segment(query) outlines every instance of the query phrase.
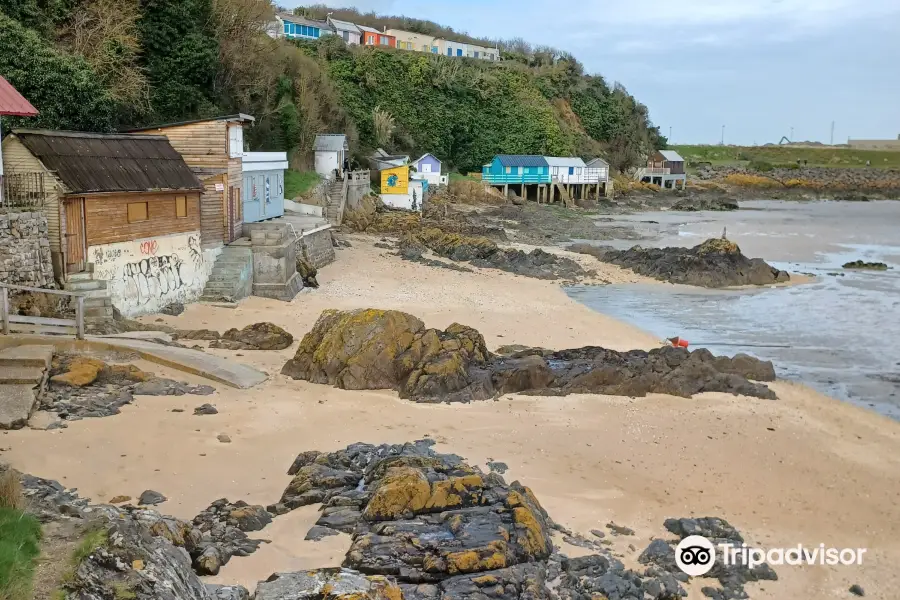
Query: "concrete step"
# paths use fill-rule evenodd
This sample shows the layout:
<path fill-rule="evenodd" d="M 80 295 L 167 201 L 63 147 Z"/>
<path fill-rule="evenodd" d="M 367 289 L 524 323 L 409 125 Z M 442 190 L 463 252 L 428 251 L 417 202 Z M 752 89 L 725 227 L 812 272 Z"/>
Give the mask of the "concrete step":
<path fill-rule="evenodd" d="M 0 385 L 37 385 L 42 381 L 45 370 L 44 367 L 1 366 L 0 369 Z"/>
<path fill-rule="evenodd" d="M 102 307 L 91 307 L 85 308 L 85 318 L 113 318 L 113 306 L 104 306 Z"/>
<path fill-rule="evenodd" d="M 93 273 L 89 272 L 83 272 L 79 273 L 68 274 L 67 277 L 68 281 L 73 281 L 71 282 L 80 281 L 90 281 L 93 277 Z"/>
<path fill-rule="evenodd" d="M 83 305 L 87 308 L 94 307 L 101 307 L 112 306 L 111 298 L 107 297 L 96 297 L 92 298 L 86 298 Z"/>
<path fill-rule="evenodd" d="M 80 281 L 69 281 L 64 286 L 67 291 L 82 291 L 107 290 L 107 282 L 103 280 L 82 280 Z"/>
<path fill-rule="evenodd" d="M 26 425 L 33 412 L 36 402 L 36 396 L 32 384 L 21 384 L 19 385 L 6 385 L 0 386 L 0 430 L 15 429 L 20 429 Z"/>
<path fill-rule="evenodd" d="M 54 347 L 50 345 L 23 345 L 6 348 L 0 351 L 0 367 L 37 367 L 45 369 L 49 368 L 54 352 Z"/>

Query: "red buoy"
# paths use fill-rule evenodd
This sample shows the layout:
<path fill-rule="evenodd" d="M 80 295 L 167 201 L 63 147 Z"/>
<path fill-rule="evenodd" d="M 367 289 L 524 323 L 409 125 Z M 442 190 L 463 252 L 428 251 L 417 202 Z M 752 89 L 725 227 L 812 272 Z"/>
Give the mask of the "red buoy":
<path fill-rule="evenodd" d="M 685 348 L 686 350 L 689 346 L 689 342 L 686 340 L 676 336 L 668 340 L 672 345 L 674 347 Z"/>

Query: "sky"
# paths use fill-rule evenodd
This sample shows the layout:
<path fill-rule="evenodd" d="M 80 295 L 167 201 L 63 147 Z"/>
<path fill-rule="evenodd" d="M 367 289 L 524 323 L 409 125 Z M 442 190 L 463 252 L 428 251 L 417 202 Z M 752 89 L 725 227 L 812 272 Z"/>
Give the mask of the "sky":
<path fill-rule="evenodd" d="M 725 144 L 751 145 L 778 142 L 783 135 L 795 141 L 830 142 L 833 121 L 835 143 L 846 143 L 847 139 L 896 139 L 900 132 L 900 0 L 566 0 L 459 0 L 427 3 L 420 0 L 366 0 L 351 2 L 336 0 L 325 4 L 431 20 L 478 37 L 499 38 L 521 37 L 533 44 L 550 45 L 572 53 L 585 65 L 586 71 L 623 84 L 638 100 L 648 106 L 652 121 L 676 144 L 719 143 L 724 135 Z M 279 4 L 294 7 L 305 2 L 282 0 Z"/>

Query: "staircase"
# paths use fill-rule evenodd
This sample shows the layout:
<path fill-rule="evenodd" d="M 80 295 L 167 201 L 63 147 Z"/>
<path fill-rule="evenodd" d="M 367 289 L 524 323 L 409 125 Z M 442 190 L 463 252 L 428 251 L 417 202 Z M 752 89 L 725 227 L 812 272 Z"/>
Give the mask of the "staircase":
<path fill-rule="evenodd" d="M 50 366 L 54 350 L 52 345 L 24 345 L 3 349 L 0 353 L 0 429 L 20 429 L 26 425 L 46 388 L 47 380 L 47 371 Z"/>
<path fill-rule="evenodd" d="M 222 252 L 217 258 L 200 300 L 210 302 L 236 302 L 250 295 L 253 282 L 253 260 L 252 251 L 249 245 L 243 244 L 239 240 L 237 244 L 224 247 Z"/>
<path fill-rule="evenodd" d="M 89 272 L 70 274 L 63 286 L 66 291 L 77 292 L 85 295 L 85 318 L 103 319 L 113 317 L 113 306 L 107 288 L 107 282 L 103 280 L 96 280 L 92 278 L 93 274 Z"/>
<path fill-rule="evenodd" d="M 346 196 L 346 174 L 344 178 L 336 179 L 332 182 L 328 184 L 325 190 L 327 203 L 325 209 L 325 217 L 331 225 L 337 227 L 341 224 Z"/>
<path fill-rule="evenodd" d="M 563 185 L 562 185 L 557 181 L 553 181 L 552 183 L 556 188 L 559 192 L 565 206 L 571 208 L 574 204 L 570 196 Z"/>

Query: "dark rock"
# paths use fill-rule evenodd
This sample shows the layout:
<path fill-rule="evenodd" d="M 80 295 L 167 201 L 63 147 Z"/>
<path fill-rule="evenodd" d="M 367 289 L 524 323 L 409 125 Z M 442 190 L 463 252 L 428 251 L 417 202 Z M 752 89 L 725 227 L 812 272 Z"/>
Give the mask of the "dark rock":
<path fill-rule="evenodd" d="M 173 335 L 173 339 L 211 341 L 220 339 L 220 334 L 215 331 L 207 329 L 201 329 L 199 330 L 177 330 Z"/>
<path fill-rule="evenodd" d="M 486 464 L 491 472 L 500 474 L 501 475 L 505 474 L 508 469 L 508 465 L 506 463 L 494 461 L 491 461 Z"/>
<path fill-rule="evenodd" d="M 231 443 L 231 437 L 226 434 L 219 434 L 217 437 L 218 441 L 222 443 Z"/>
<path fill-rule="evenodd" d="M 218 414 L 218 410 L 212 405 L 207 403 L 195 408 L 193 414 L 198 416 L 205 415 L 213 415 Z"/>
<path fill-rule="evenodd" d="M 140 496 L 138 500 L 139 505 L 149 506 L 158 505 L 168 500 L 164 495 L 152 490 L 145 490 Z"/>
<path fill-rule="evenodd" d="M 676 247 L 643 249 L 639 245 L 624 251 L 608 250 L 602 253 L 601 260 L 631 269 L 639 274 L 674 283 L 713 288 L 753 285 L 768 285 L 790 281 L 789 273 L 774 268 L 761 259 L 750 259 L 743 255 L 737 245 L 725 239 L 710 239 L 691 249 Z"/>
<path fill-rule="evenodd" d="M 222 334 L 222 338 L 211 343 L 209 347 L 232 350 L 281 350 L 290 346 L 293 342 L 293 336 L 283 329 L 271 323 L 264 322 L 250 325 L 241 330 L 231 329 Z"/>
<path fill-rule="evenodd" d="M 647 351 L 636 350 L 623 353 L 596 347 L 590 347 L 554 352 L 541 349 L 517 352 L 511 356 L 493 356 L 487 351 L 482 336 L 471 328 L 456 324 L 443 331 L 427 329 L 417 317 L 401 312 L 369 309 L 345 312 L 331 310 L 323 312 L 311 332 L 304 337 L 293 359 L 285 364 L 281 374 L 318 383 L 326 383 L 345 389 L 396 389 L 402 397 L 421 402 L 464 402 L 489 399 L 498 394 L 520 392 L 535 395 L 563 395 L 571 393 L 595 393 L 626 396 L 644 396 L 651 392 L 687 397 L 703 392 L 722 392 L 775 400 L 775 394 L 767 387 L 749 380 L 772 381 L 776 377 L 771 363 L 740 354 L 733 358 L 716 357 L 703 348 L 690 353 L 685 349 L 668 347 Z"/>
<path fill-rule="evenodd" d="M 713 197 L 709 198 L 686 198 L 675 203 L 670 210 L 691 212 L 700 211 L 732 211 L 740 209 L 737 201 L 721 197 Z"/>
<path fill-rule="evenodd" d="M 850 593 L 856 596 L 863 597 L 865 596 L 865 592 L 863 588 L 857 584 L 853 584 L 849 589 Z"/>
<path fill-rule="evenodd" d="M 181 396 L 186 394 L 197 395 L 209 395 L 215 392 L 215 388 L 207 385 L 201 385 L 195 386 L 173 380 L 162 378 L 155 378 L 148 381 L 142 382 L 133 386 L 130 391 L 135 395 L 152 396 Z"/>
<path fill-rule="evenodd" d="M 874 270 L 883 271 L 889 268 L 887 264 L 880 262 L 866 262 L 861 260 L 857 260 L 843 264 L 843 269 L 868 270 Z"/>
<path fill-rule="evenodd" d="M 172 316 L 178 316 L 182 314 L 185 310 L 184 304 L 176 302 L 177 303 L 172 303 L 161 309 L 159 313 Z"/>
<path fill-rule="evenodd" d="M 323 570 L 273 574 L 265 581 L 258 584 L 254 600 L 320 600 L 324 599 L 343 600 L 380 600 L 385 599 L 402 600 L 401 592 L 394 581 L 380 576 L 368 576 L 349 569 L 321 569 Z"/>
<path fill-rule="evenodd" d="M 203 531 L 213 530 L 218 523 L 246 532 L 260 531 L 272 522 L 272 516 L 261 506 L 248 504 L 242 501 L 231 503 L 226 499 L 220 499 L 213 503 L 193 519 L 193 524 Z"/>
<path fill-rule="evenodd" d="M 212 600 L 250 600 L 250 595 L 248 590 L 242 586 L 223 585 L 209 584 L 205 584 L 206 590 Z"/>
<path fill-rule="evenodd" d="M 618 525 L 610 521 L 606 526 L 612 533 L 618 536 L 634 536 L 635 534 L 634 530 L 630 528 L 623 526 Z"/>
<path fill-rule="evenodd" d="M 593 535 L 601 539 L 605 538 L 606 536 L 605 532 L 602 531 L 597 529 L 592 529 L 591 532 Z"/>
<path fill-rule="evenodd" d="M 287 472 L 288 475 L 296 475 L 300 468 L 312 464 L 323 454 L 317 451 L 307 451 L 299 454 L 290 467 Z"/>
<path fill-rule="evenodd" d="M 391 244 L 380 242 L 374 243 L 374 247 L 382 249 L 386 249 L 390 250 L 394 248 Z"/>
<path fill-rule="evenodd" d="M 340 535 L 340 532 L 325 526 L 314 525 L 307 533 L 304 539 L 307 541 L 319 541 L 330 536 Z"/>

